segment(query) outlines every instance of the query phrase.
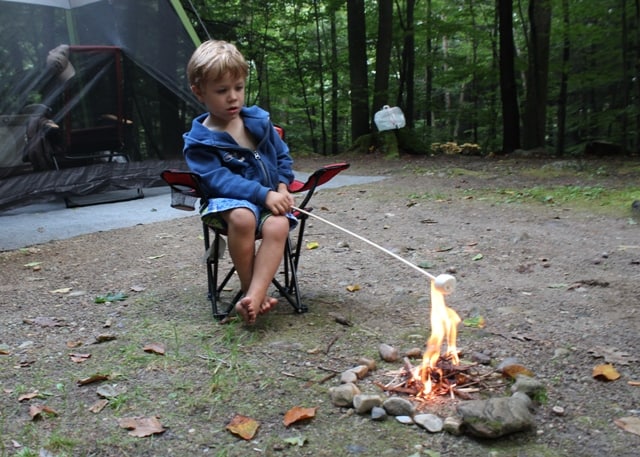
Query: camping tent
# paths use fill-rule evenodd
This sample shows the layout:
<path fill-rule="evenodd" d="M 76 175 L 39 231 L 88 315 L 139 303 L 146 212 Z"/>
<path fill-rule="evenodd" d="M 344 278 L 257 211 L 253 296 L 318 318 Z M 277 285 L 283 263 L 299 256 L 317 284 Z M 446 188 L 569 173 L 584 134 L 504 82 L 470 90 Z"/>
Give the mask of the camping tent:
<path fill-rule="evenodd" d="M 203 110 L 190 91 L 185 76 L 186 62 L 200 41 L 178 0 L 0 0 L 0 112 L 0 209 L 39 200 L 93 194 L 122 189 L 134 189 L 159 185 L 159 172 L 166 167 L 182 166 L 182 133 L 187 130 L 192 117 Z M 30 141 L 25 149 L 25 137 Z"/>

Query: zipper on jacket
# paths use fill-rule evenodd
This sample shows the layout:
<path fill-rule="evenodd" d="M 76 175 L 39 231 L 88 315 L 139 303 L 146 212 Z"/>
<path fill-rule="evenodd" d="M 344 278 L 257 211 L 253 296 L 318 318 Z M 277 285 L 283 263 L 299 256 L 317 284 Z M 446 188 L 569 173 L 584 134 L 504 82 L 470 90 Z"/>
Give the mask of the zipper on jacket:
<path fill-rule="evenodd" d="M 254 158 L 255 158 L 259 165 L 264 177 L 271 188 L 273 189 L 273 184 L 271 181 L 270 175 L 269 174 L 264 163 L 261 159 L 261 157 L 257 150 L 253 151 Z"/>

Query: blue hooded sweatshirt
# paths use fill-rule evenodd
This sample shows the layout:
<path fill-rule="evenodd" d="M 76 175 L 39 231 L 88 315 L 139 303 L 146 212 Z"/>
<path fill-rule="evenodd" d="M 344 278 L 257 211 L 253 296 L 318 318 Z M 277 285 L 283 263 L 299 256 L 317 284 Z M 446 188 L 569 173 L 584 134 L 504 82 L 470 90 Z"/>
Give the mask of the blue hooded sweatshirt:
<path fill-rule="evenodd" d="M 252 134 L 257 143 L 256 151 L 241 146 L 226 132 L 213 131 L 202 125 L 209 113 L 204 113 L 193 120 L 191 130 L 183 135 L 184 141 L 183 152 L 189 169 L 200 176 L 204 190 L 209 198 L 229 198 L 249 201 L 259 206 L 264 207 L 268 191 L 276 191 L 279 183 L 290 184 L 293 180 L 292 161 L 288 147 L 281 139 L 275 130 L 268 113 L 257 106 L 242 108 L 240 114 L 248 131 Z"/>

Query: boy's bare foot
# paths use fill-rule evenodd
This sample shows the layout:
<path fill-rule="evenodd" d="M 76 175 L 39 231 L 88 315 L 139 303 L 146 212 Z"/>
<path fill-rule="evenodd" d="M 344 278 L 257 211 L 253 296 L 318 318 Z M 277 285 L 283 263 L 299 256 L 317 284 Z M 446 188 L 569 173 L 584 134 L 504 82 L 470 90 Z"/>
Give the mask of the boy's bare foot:
<path fill-rule="evenodd" d="M 245 323 L 250 324 L 255 323 L 258 312 L 254 308 L 252 298 L 250 297 L 244 297 L 239 301 L 238 301 L 235 307 L 237 313 L 241 316 Z M 258 311 L 259 311 L 260 307 L 259 306 Z"/>
<path fill-rule="evenodd" d="M 264 301 L 261 305 L 259 309 L 258 314 L 262 315 L 270 311 L 278 302 L 279 301 L 275 298 L 267 296 Z"/>

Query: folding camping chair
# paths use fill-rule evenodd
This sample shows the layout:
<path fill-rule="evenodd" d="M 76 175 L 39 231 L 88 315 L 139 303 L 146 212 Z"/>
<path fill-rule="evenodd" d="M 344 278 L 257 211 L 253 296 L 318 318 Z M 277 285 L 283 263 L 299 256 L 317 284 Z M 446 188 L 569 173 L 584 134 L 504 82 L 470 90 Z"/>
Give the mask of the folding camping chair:
<path fill-rule="evenodd" d="M 206 265 L 208 288 L 208 298 L 211 303 L 214 319 L 221 320 L 227 317 L 241 296 L 242 291 L 236 292 L 231 301 L 225 304 L 221 304 L 221 297 L 228 283 L 235 273 L 235 268 L 231 268 L 225 276 L 221 277 L 219 270 L 220 248 L 223 237 L 227 236 L 227 231 L 208 226 L 203 221 L 202 225 L 206 258 Z M 296 242 L 294 243 L 290 233 L 286 241 L 283 260 L 284 264 L 282 271 L 272 279 L 272 283 L 278 291 L 291 305 L 296 313 L 304 313 L 309 309 L 301 300 L 298 282 L 297 269 L 302 248 L 304 231 L 308 215 L 298 212 L 293 212 L 298 220 Z M 172 199 L 171 206 L 177 209 L 191 211 L 195 210 L 197 201 L 202 205 L 207 203 L 207 196 L 200 184 L 199 176 L 188 171 L 170 169 L 162 172 L 160 177 L 171 187 Z M 304 182 L 295 179 L 288 188 L 291 193 L 306 193 L 301 203 L 297 206 L 309 212 L 313 209 L 307 206 L 318 187 L 326 183 L 342 171 L 350 167 L 349 163 L 336 163 L 319 168 Z M 214 239 L 211 243 L 210 231 L 214 233 Z"/>

